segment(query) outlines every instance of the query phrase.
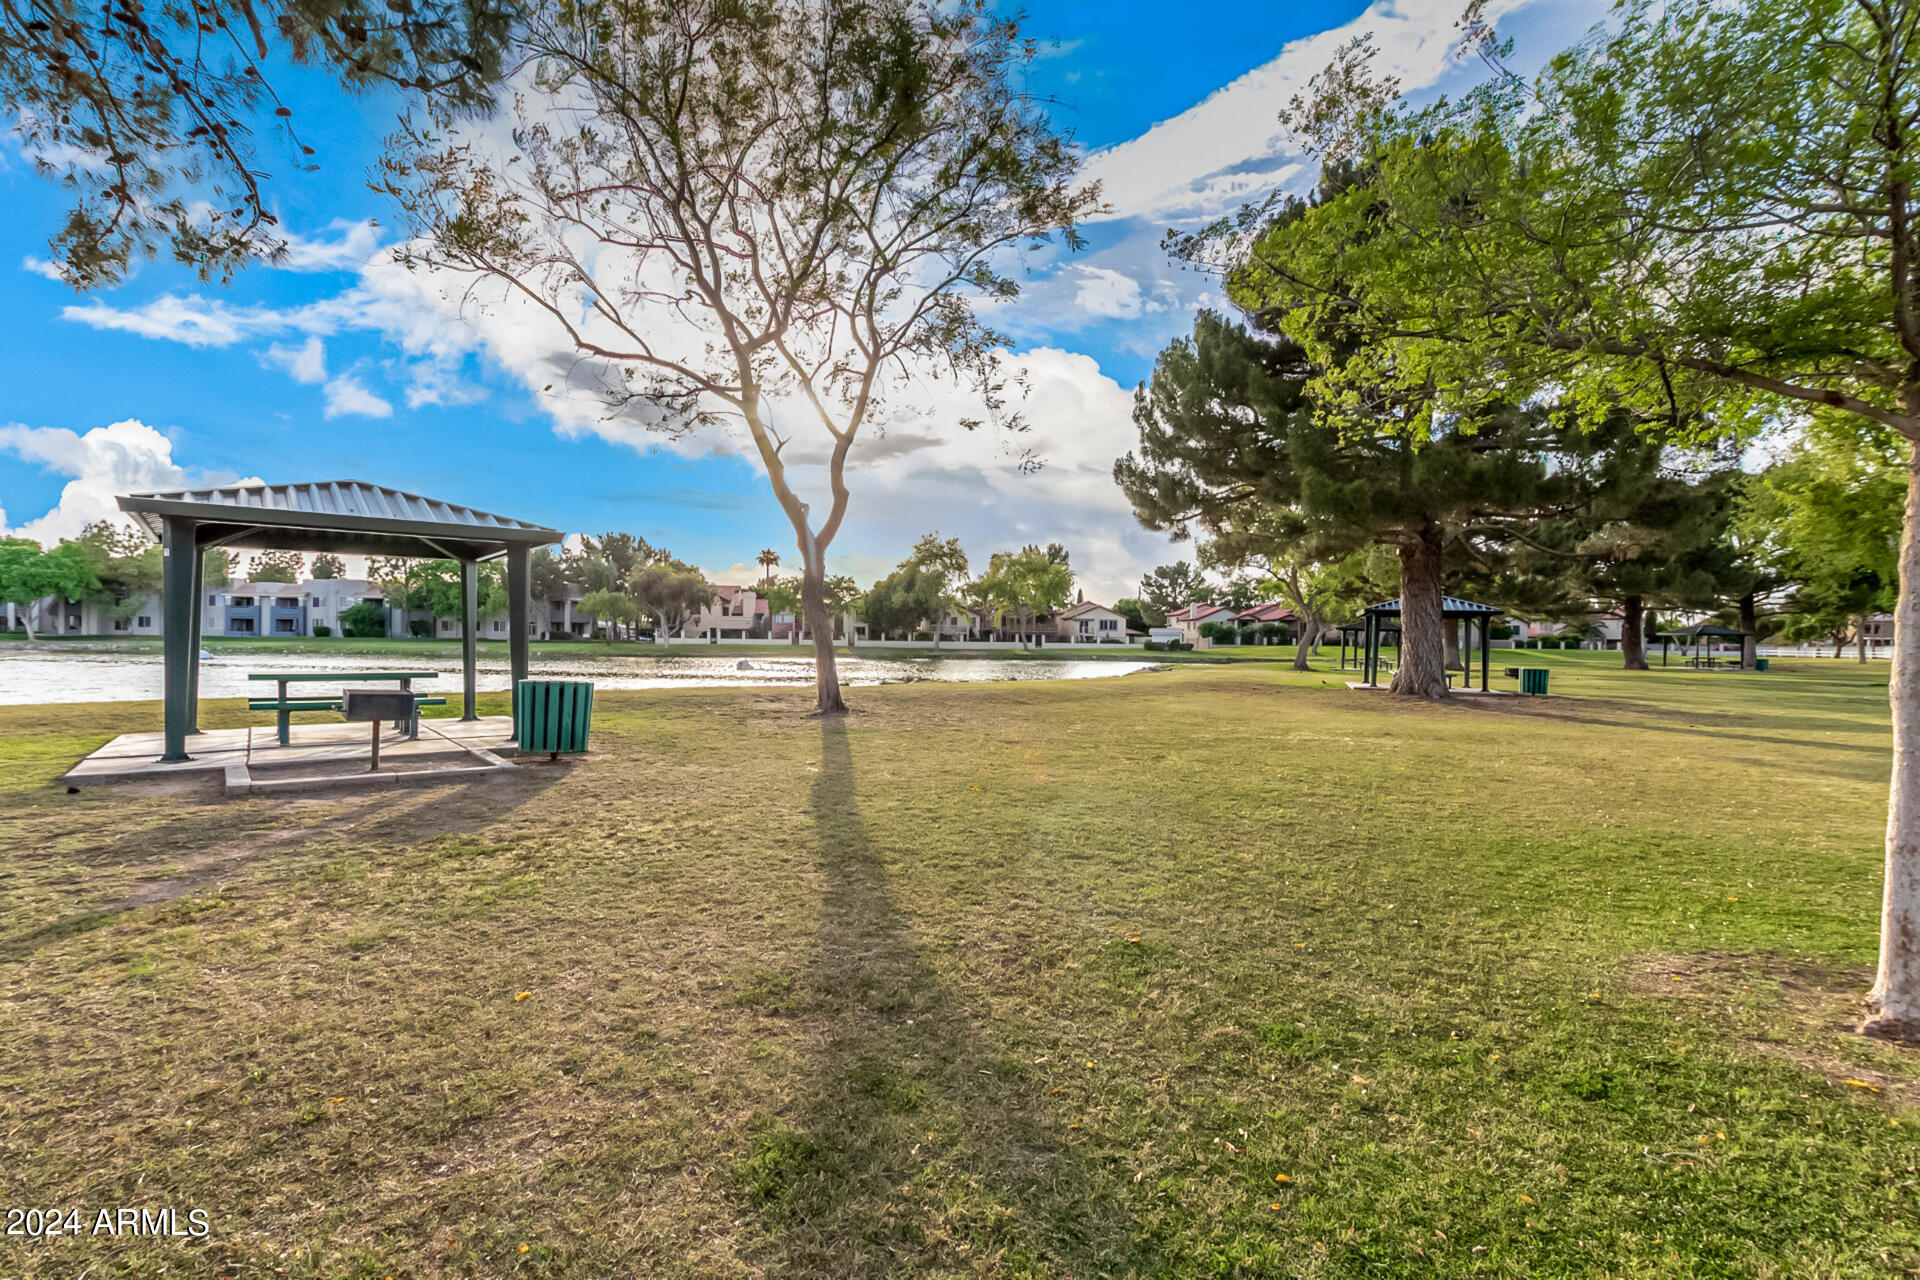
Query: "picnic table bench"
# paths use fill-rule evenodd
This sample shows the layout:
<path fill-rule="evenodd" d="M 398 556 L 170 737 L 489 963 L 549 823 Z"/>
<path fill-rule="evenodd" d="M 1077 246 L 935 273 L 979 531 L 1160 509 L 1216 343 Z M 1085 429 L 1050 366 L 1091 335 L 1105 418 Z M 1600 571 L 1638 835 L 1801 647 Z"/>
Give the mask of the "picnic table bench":
<path fill-rule="evenodd" d="M 274 697 L 251 697 L 248 704 L 249 711 L 276 713 L 278 742 L 284 746 L 290 742 L 290 717 L 293 712 L 314 711 L 343 711 L 343 699 L 339 693 L 302 696 L 289 694 L 288 685 L 293 683 L 383 681 L 397 681 L 403 691 L 411 691 L 413 680 L 436 680 L 440 673 L 416 671 L 393 672 L 332 671 L 328 672 L 287 672 L 249 673 L 249 680 L 276 682 L 277 691 Z M 415 697 L 415 713 L 409 722 L 395 722 L 395 728 L 406 727 L 410 738 L 418 735 L 418 707 L 445 705 L 445 697 Z"/>

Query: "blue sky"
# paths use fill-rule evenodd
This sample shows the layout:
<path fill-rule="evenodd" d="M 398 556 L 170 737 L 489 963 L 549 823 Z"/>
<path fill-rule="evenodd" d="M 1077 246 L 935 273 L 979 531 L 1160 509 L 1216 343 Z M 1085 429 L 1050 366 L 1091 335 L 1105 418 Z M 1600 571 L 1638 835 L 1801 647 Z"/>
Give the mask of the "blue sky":
<path fill-rule="evenodd" d="M 738 457 L 669 448 L 604 430 L 538 393 L 552 340 L 487 328 L 419 298 L 423 284 L 379 263 L 379 249 L 395 240 L 384 203 L 365 179 L 393 117 L 393 101 L 343 98 L 323 77 L 282 69 L 275 77 L 322 169 L 275 176 L 271 198 L 297 243 L 302 269 L 251 268 L 225 289 L 165 263 L 146 263 L 125 286 L 83 299 L 32 269 L 64 204 L 11 146 L 0 152 L 0 188 L 11 215 L 0 228 L 0 303 L 8 337 L 0 351 L 0 524 L 50 541 L 109 505 L 112 491 L 208 479 L 366 479 L 581 532 L 629 528 L 726 578 L 765 545 L 788 553 L 794 538 L 755 468 Z M 1213 0 L 1198 23 L 1141 0 L 1028 0 L 1029 33 L 1059 43 L 1031 72 L 1032 89 L 1053 98 L 1115 206 L 1078 259 L 1040 255 L 1023 301 L 999 320 L 1028 361 L 1036 389 L 1028 413 L 1049 466 L 1026 478 L 970 444 L 898 450 L 851 477 L 855 501 L 834 561 L 864 581 L 883 572 L 929 527 L 960 536 L 975 559 L 1026 541 L 1064 540 L 1090 598 L 1125 594 L 1152 564 L 1191 553 L 1135 526 L 1107 473 L 1131 442 L 1130 395 L 1162 344 L 1188 327 L 1206 281 L 1171 269 L 1156 246 L 1167 224 L 1218 213 L 1277 181 L 1297 186 L 1308 180 L 1278 140 L 1274 114 L 1335 41 L 1367 29 L 1408 84 L 1448 88 L 1467 75 L 1444 56 L 1459 0 L 1387 0 L 1284 4 L 1268 0 Z M 1505 0 L 1506 25 L 1536 57 L 1559 48 L 1599 14 L 1591 5 Z M 281 143 L 268 143 L 265 167 L 291 170 Z"/>

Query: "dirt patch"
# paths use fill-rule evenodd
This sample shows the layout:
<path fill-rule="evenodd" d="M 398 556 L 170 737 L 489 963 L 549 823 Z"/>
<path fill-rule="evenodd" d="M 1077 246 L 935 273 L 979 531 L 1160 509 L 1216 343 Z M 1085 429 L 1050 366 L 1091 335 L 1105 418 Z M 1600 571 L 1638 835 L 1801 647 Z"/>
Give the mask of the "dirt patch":
<path fill-rule="evenodd" d="M 1788 1060 L 1823 1077 L 1830 1084 L 1906 1104 L 1920 1103 L 1920 1046 L 1894 1044 L 1861 1036 L 1858 1029 L 1864 1015 L 1863 996 L 1874 976 L 1867 967 L 1821 967 L 1767 954 L 1704 953 L 1644 957 L 1634 971 L 1633 986 L 1642 994 L 1680 1002 L 1727 1023 L 1738 1038 L 1759 1051 Z"/>
<path fill-rule="evenodd" d="M 142 881 L 124 898 L 100 909 L 113 912 L 175 900 L 221 879 L 232 866 L 259 855 L 302 843 L 321 828 L 303 826 L 262 831 L 247 838 L 177 860 L 172 865 L 181 873 L 164 878 Z"/>

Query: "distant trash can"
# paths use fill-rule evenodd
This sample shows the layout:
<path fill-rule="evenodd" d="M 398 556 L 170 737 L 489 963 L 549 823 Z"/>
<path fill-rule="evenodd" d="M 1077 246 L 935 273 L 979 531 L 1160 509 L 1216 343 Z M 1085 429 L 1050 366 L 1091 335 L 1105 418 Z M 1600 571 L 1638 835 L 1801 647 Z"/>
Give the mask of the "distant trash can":
<path fill-rule="evenodd" d="M 1757 657 L 1754 661 L 1754 671 L 1764 672 L 1769 669 L 1769 659 L 1764 657 Z"/>
<path fill-rule="evenodd" d="M 587 750 L 593 694 L 592 682 L 524 680 L 517 685 L 515 693 L 515 717 L 517 742 L 521 752 L 572 753 L 583 753 Z"/>
<path fill-rule="evenodd" d="M 1545 696 L 1548 692 L 1549 668 L 1527 667 L 1520 669 L 1520 690 L 1523 695 Z"/>

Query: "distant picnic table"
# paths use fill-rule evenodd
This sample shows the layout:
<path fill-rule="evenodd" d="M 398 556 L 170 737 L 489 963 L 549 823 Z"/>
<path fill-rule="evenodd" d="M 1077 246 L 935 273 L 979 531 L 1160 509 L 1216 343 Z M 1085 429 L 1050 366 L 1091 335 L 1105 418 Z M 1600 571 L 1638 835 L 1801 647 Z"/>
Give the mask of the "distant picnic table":
<path fill-rule="evenodd" d="M 320 682 L 350 683 L 398 681 L 402 690 L 411 691 L 414 680 L 429 681 L 438 679 L 440 673 L 424 671 L 375 672 L 335 671 L 249 673 L 248 680 L 276 682 L 277 696 L 249 698 L 249 710 L 276 713 L 278 740 L 282 746 L 290 744 L 290 714 L 301 711 L 342 711 L 343 699 L 339 694 L 289 697 L 288 684 Z M 404 725 L 411 737 L 418 737 L 418 706 L 445 705 L 445 697 L 415 698 L 415 715 Z M 395 728 L 404 727 L 399 721 Z"/>

